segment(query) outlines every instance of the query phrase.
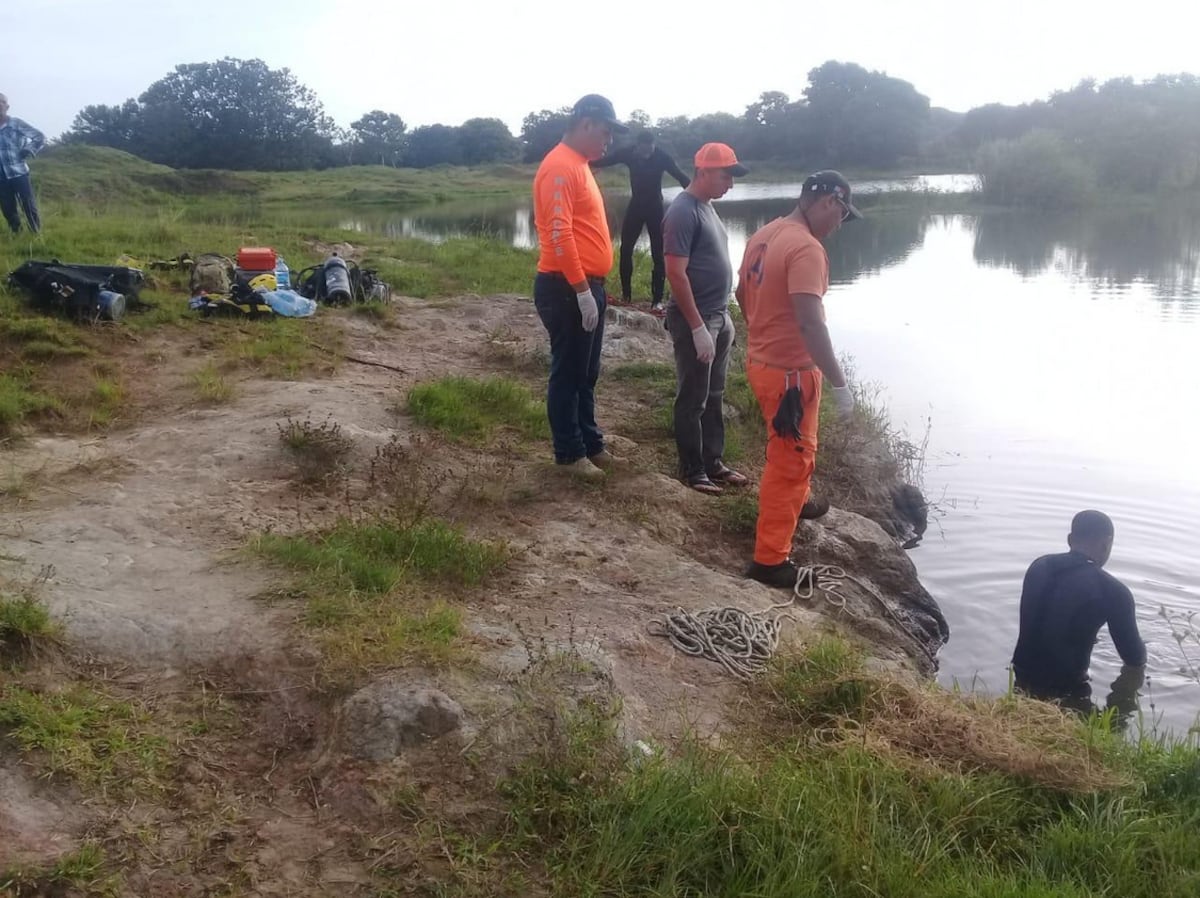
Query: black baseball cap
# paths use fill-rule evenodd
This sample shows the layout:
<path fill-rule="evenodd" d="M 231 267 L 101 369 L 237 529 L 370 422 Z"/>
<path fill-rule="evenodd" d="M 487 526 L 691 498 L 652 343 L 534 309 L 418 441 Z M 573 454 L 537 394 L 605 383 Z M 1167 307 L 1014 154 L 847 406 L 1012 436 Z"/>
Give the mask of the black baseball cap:
<path fill-rule="evenodd" d="M 608 124 L 614 133 L 627 133 L 630 129 L 617 118 L 613 104 L 606 97 L 596 94 L 589 94 L 579 99 L 571 110 L 574 118 L 587 118 L 602 121 Z"/>
<path fill-rule="evenodd" d="M 810 175 L 803 182 L 802 193 L 806 195 L 811 194 L 833 194 L 841 201 L 846 211 L 845 220 L 858 220 L 863 218 L 862 214 L 851 202 L 851 186 L 842 174 L 834 170 L 823 170 Z"/>

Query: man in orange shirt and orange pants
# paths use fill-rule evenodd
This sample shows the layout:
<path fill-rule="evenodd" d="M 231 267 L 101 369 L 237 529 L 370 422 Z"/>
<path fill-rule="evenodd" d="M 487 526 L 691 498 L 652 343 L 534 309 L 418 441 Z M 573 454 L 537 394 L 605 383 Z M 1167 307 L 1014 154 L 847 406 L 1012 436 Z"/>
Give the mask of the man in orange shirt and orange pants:
<path fill-rule="evenodd" d="M 551 428 L 556 462 L 586 480 L 604 479 L 603 468 L 616 460 L 605 449 L 603 435 L 595 420 L 594 388 L 598 379 L 606 302 L 605 279 L 613 264 L 613 251 L 603 199 L 588 163 L 602 158 L 614 135 L 628 130 L 616 117 L 611 101 L 599 95 L 586 95 L 575 104 L 567 130 L 561 142 L 541 161 L 532 188 L 540 251 L 534 287 L 534 304 L 551 340 L 551 365 L 547 394 L 547 412 Z"/>
<path fill-rule="evenodd" d="M 767 459 L 760 486 L 754 557 L 746 576 L 770 585 L 793 589 L 800 571 L 789 558 L 799 517 L 818 517 L 828 508 L 807 508 L 817 448 L 819 411 L 823 377 L 828 379 L 838 413 L 846 418 L 854 413 L 854 399 L 834 351 L 825 320 L 823 300 L 829 281 L 829 260 L 821 241 L 836 232 L 843 222 L 862 217 L 851 203 L 851 187 L 842 175 L 832 170 L 815 173 L 805 180 L 797 207 L 788 215 L 767 224 L 748 240 L 735 293 L 747 323 L 747 373 L 768 429 Z"/>

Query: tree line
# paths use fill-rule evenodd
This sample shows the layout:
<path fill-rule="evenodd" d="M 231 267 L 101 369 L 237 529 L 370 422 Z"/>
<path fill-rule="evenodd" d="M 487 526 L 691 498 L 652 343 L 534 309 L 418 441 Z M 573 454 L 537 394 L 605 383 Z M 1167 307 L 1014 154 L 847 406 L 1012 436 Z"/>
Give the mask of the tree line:
<path fill-rule="evenodd" d="M 1200 81 L 1193 75 L 1162 76 L 1143 83 L 1124 78 L 1100 84 L 1088 81 L 1039 101 L 1013 106 L 990 104 L 961 113 L 935 108 L 910 82 L 848 62 L 829 61 L 809 71 L 804 89 L 795 99 L 780 91 L 764 91 L 739 114 L 726 112 L 652 119 L 635 109 L 627 122 L 632 128 L 653 130 L 661 144 L 685 162 L 704 141 L 717 140 L 732 144 L 743 158 L 805 168 L 836 167 L 885 170 L 911 166 L 978 169 L 995 185 L 1032 162 L 1049 166 L 1049 178 L 1088 184 L 1114 183 L 1133 190 L 1200 186 Z M 140 95 L 119 105 L 90 105 L 79 112 L 63 140 L 115 147 L 176 168 L 295 170 L 362 164 L 420 167 L 538 161 L 560 139 L 569 116 L 569 107 L 530 111 L 516 136 L 499 118 L 473 118 L 459 125 L 432 124 L 410 129 L 397 113 L 373 109 L 342 130 L 325 112 L 318 98 L 287 69 L 273 70 L 260 60 L 227 59 L 179 66 Z"/>

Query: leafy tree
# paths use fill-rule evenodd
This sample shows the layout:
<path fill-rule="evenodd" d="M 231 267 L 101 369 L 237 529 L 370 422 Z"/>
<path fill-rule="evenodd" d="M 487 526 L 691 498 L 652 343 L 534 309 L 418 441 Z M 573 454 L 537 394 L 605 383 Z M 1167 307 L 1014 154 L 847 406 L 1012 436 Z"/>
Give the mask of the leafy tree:
<path fill-rule="evenodd" d="M 523 162 L 540 162 L 545 156 L 561 139 L 569 122 L 571 112 L 570 108 L 564 107 L 556 111 L 547 109 L 531 113 L 524 118 L 520 138 L 523 148 Z"/>
<path fill-rule="evenodd" d="M 911 83 L 849 63 L 830 61 L 810 71 L 805 97 L 811 131 L 821 136 L 821 145 L 812 148 L 820 157 L 813 160 L 816 165 L 849 164 L 884 167 L 893 166 L 906 157 L 915 157 L 929 112 L 929 99 L 917 92 Z"/>
<path fill-rule="evenodd" d="M 279 170 L 311 168 L 330 159 L 334 126 L 312 92 L 297 81 L 288 69 L 273 70 L 260 60 L 225 59 L 216 62 L 179 65 L 174 71 L 150 86 L 136 101 L 130 100 L 118 107 L 88 107 L 78 115 L 68 138 L 73 140 L 119 146 L 148 159 L 176 167 Z"/>
<path fill-rule="evenodd" d="M 181 65 L 172 73 L 150 86 L 140 98 L 143 142 L 150 151 L 150 159 L 179 167 L 219 167 L 233 169 L 281 170 L 312 167 L 329 145 L 334 127 L 311 90 L 299 83 L 288 69 L 272 70 L 263 61 L 226 58 L 216 62 Z"/>
<path fill-rule="evenodd" d="M 486 163 L 515 161 L 521 155 L 521 146 L 506 124 L 496 118 L 473 118 L 463 123 L 458 130 L 459 142 L 464 164 L 475 165 Z"/>
<path fill-rule="evenodd" d="M 400 116 L 380 110 L 372 110 L 351 124 L 351 143 L 354 151 L 353 159 L 361 163 L 397 166 L 402 162 L 407 142 L 406 125 Z"/>
<path fill-rule="evenodd" d="M 1068 208 L 1080 205 L 1088 200 L 1094 188 L 1094 176 L 1090 167 L 1076 156 L 1058 136 L 1050 132 L 1035 131 L 1015 140 L 994 142 L 983 146 L 976 164 L 981 177 L 984 197 L 1003 204 L 1052 209 Z"/>
<path fill-rule="evenodd" d="M 138 132 L 140 110 L 136 101 L 130 98 L 120 105 L 88 105 L 75 116 L 71 129 L 64 138 L 65 142 L 73 142 L 104 146 L 130 151 L 135 148 Z"/>
<path fill-rule="evenodd" d="M 782 135 L 791 114 L 791 104 L 787 94 L 777 91 L 767 91 L 762 93 L 756 101 L 747 107 L 743 116 L 745 126 L 743 131 L 744 137 L 735 148 L 748 158 L 763 159 L 778 156 L 784 149 Z"/>
<path fill-rule="evenodd" d="M 636 109 L 631 112 L 626 124 L 635 132 L 649 129 L 651 126 L 651 119 L 648 113 L 641 109 Z"/>
<path fill-rule="evenodd" d="M 417 127 L 411 134 L 404 162 L 411 167 L 422 168 L 443 164 L 452 165 L 463 165 L 463 153 L 458 128 L 439 124 Z"/>

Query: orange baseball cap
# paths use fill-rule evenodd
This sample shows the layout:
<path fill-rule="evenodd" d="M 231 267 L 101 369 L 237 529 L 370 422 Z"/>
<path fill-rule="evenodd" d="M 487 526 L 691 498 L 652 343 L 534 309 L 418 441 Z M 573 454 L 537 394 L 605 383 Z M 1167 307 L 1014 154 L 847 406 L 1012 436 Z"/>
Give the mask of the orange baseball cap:
<path fill-rule="evenodd" d="M 711 142 L 702 146 L 697 152 L 694 158 L 694 164 L 696 168 L 712 168 L 727 169 L 733 176 L 742 177 L 749 173 L 749 169 L 739 162 L 733 149 L 725 143 Z"/>

